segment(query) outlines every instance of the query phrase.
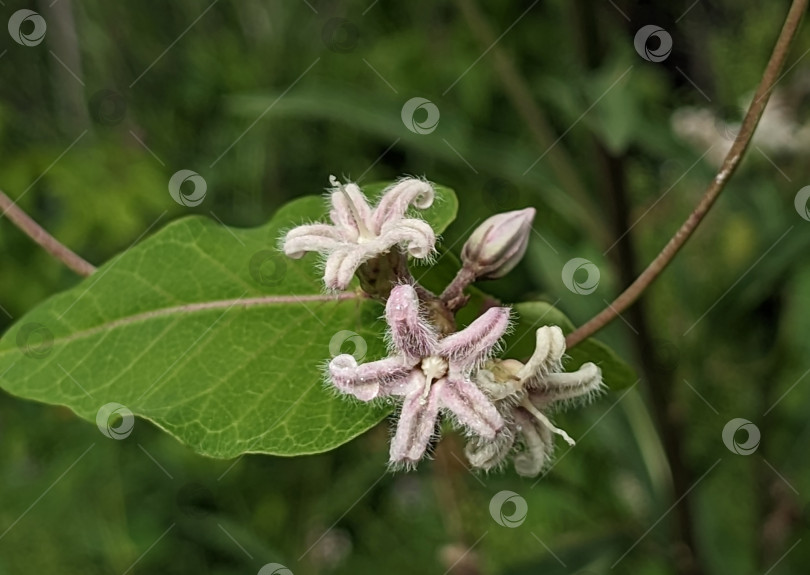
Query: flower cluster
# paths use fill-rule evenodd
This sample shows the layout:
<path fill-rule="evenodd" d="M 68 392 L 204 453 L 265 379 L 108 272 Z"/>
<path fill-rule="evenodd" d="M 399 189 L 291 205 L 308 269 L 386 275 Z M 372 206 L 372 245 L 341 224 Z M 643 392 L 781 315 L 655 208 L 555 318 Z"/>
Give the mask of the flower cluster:
<path fill-rule="evenodd" d="M 454 313 L 469 301 L 464 289 L 476 280 L 500 278 L 515 267 L 525 253 L 535 212 L 534 208 L 494 215 L 478 227 L 462 248 L 462 269 L 439 297 L 415 282 L 407 267 L 407 257 L 426 258 L 435 252 L 436 233 L 425 221 L 406 216 L 411 205 L 422 210 L 431 207 L 436 194 L 431 184 L 419 179 L 404 179 L 385 190 L 374 209 L 355 183 L 341 184 L 332 176 L 330 224 L 307 224 L 288 231 L 282 245 L 288 256 L 298 258 L 311 251 L 325 254 L 324 282 L 329 290 L 345 289 L 356 274 L 364 288 L 388 285 L 372 295 L 384 300 L 389 354 L 383 359 L 359 364 L 351 354 L 334 356 L 327 368 L 327 379 L 334 388 L 363 402 L 394 400 L 398 406 L 396 428 L 390 447 L 390 464 L 395 467 L 413 468 L 427 453 L 444 416 L 468 436 L 466 454 L 473 468 L 488 470 L 499 467 L 511 454 L 518 474 L 536 476 L 547 463 L 553 448 L 552 436 L 557 433 L 573 446 L 573 439 L 550 422 L 547 412 L 571 401 L 593 397 L 603 387 L 599 367 L 588 362 L 572 373 L 561 372 L 566 340 L 558 326 L 546 326 L 536 331 L 536 350 L 526 363 L 498 357 L 500 340 L 511 326 L 509 307 L 490 307 L 464 329 L 455 329 Z M 374 282 L 363 282 L 374 269 Z"/>

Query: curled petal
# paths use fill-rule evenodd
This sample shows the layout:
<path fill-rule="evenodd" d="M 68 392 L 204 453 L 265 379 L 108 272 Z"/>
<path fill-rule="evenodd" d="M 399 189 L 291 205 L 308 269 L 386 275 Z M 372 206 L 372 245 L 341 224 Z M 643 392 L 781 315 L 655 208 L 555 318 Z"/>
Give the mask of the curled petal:
<path fill-rule="evenodd" d="M 565 338 L 561 329 L 556 325 L 540 327 L 536 332 L 536 346 L 533 354 L 518 375 L 522 380 L 530 381 L 540 379 L 550 372 L 559 371 L 561 364 L 562 357 L 565 351 Z"/>
<path fill-rule="evenodd" d="M 573 400 L 579 398 L 590 398 L 602 388 L 601 368 L 589 362 L 582 365 L 578 371 L 567 373 L 552 373 L 543 378 L 541 385 L 530 392 L 529 397 L 533 404 L 539 408 L 561 401 Z"/>
<path fill-rule="evenodd" d="M 395 349 L 412 358 L 424 358 L 432 355 L 436 347 L 436 335 L 434 329 L 420 316 L 419 307 L 419 299 L 413 287 L 406 284 L 394 286 L 386 304 L 386 318 L 389 328 L 389 334 Z"/>
<path fill-rule="evenodd" d="M 497 468 L 506 458 L 514 445 L 515 439 L 514 433 L 510 427 L 505 426 L 496 435 L 494 440 L 484 440 L 480 438 L 474 438 L 469 441 L 465 447 L 465 455 L 473 468 L 480 469 L 487 471 Z"/>
<path fill-rule="evenodd" d="M 518 474 L 525 477 L 535 477 L 542 471 L 551 456 L 553 449 L 553 443 L 551 431 L 542 425 L 538 425 L 531 416 L 518 408 L 515 413 L 515 423 L 521 431 L 522 441 L 524 450 L 516 454 L 514 458 L 515 469 Z"/>
<path fill-rule="evenodd" d="M 491 308 L 471 323 L 468 327 L 441 340 L 439 344 L 439 353 L 462 370 L 468 370 L 485 360 L 489 356 L 508 327 L 510 312 L 509 308 L 503 307 L 499 308 Z"/>
<path fill-rule="evenodd" d="M 357 268 L 368 259 L 369 255 L 365 248 L 358 246 L 349 246 L 336 248 L 327 258 L 324 273 L 324 283 L 328 289 L 339 290 L 345 289 L 351 281 Z"/>
<path fill-rule="evenodd" d="M 425 209 L 431 206 L 435 197 L 435 191 L 429 183 L 415 178 L 401 180 L 386 190 L 383 194 L 377 206 L 373 212 L 371 221 L 373 232 L 379 234 L 384 224 L 402 219 L 409 206 L 412 204 L 419 209 Z"/>
<path fill-rule="evenodd" d="M 389 394 L 390 389 L 395 388 L 405 380 L 411 372 L 411 368 L 398 358 L 388 358 L 359 365 L 351 354 L 341 354 L 332 359 L 329 365 L 329 374 L 331 382 L 342 392 L 350 394 L 363 401 L 369 401 Z"/>
<path fill-rule="evenodd" d="M 390 446 L 390 463 L 396 465 L 414 466 L 423 456 L 436 426 L 440 405 L 438 395 L 444 381 L 440 381 L 433 384 L 427 398 L 423 398 L 420 392 L 408 394 L 403 401 L 396 431 Z"/>
<path fill-rule="evenodd" d="M 435 233 L 429 223 L 413 218 L 407 218 L 384 225 L 380 233 L 379 240 L 386 250 L 392 246 L 398 244 L 404 247 L 411 256 L 420 259 L 428 257 L 434 250 L 436 241 Z"/>
<path fill-rule="evenodd" d="M 466 427 L 475 434 L 486 440 L 493 440 L 505 424 L 503 418 L 490 400 L 475 384 L 456 373 L 451 373 L 449 377 L 444 380 L 444 384 L 440 390 L 440 398 L 441 406 L 452 412 L 460 424 Z"/>
<path fill-rule="evenodd" d="M 371 220 L 372 212 L 365 196 L 357 185 L 353 183 L 342 184 L 333 176 L 329 178 L 333 186 L 331 197 L 332 208 L 330 212 L 330 217 L 335 225 L 351 233 L 351 239 L 355 240 L 365 231 Z"/>
<path fill-rule="evenodd" d="M 343 243 L 344 239 L 338 228 L 325 224 L 301 225 L 289 231 L 284 238 L 283 249 L 286 255 L 294 259 L 300 258 L 307 252 L 316 252 L 327 253 L 335 249 Z"/>

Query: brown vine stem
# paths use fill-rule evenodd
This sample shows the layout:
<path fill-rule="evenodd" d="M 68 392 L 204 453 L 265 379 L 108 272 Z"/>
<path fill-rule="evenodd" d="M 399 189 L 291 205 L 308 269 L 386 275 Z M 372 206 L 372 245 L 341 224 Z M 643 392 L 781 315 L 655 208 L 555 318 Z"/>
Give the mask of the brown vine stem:
<path fill-rule="evenodd" d="M 623 311 L 633 304 L 653 281 L 659 276 L 691 236 L 708 212 L 738 166 L 752 138 L 764 110 L 769 100 L 770 94 L 779 77 L 792 42 L 799 28 L 803 14 L 807 8 L 808 0 L 793 0 L 783 26 L 761 80 L 742 123 L 741 128 L 719 171 L 707 188 L 697 206 L 661 251 L 647 267 L 615 300 L 599 313 L 567 336 L 566 343 L 569 348 L 577 344 L 594 334 L 616 318 Z"/>
<path fill-rule="evenodd" d="M 62 262 L 73 271 L 82 276 L 88 276 L 95 272 L 96 268 L 51 235 L 38 224 L 20 208 L 4 193 L 0 190 L 0 214 L 5 216 L 23 232 L 53 256 Z"/>

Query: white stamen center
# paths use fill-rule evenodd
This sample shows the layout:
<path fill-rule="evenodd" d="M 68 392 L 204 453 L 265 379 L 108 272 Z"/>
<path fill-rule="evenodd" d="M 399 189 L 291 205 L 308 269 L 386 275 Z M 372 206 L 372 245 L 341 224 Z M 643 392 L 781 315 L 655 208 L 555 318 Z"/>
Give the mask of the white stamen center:
<path fill-rule="evenodd" d="M 448 363 L 444 358 L 437 356 L 430 356 L 423 359 L 421 363 L 421 369 L 425 377 L 424 389 L 420 402 L 424 404 L 427 400 L 428 395 L 433 381 L 439 380 L 446 375 L 449 367 Z"/>

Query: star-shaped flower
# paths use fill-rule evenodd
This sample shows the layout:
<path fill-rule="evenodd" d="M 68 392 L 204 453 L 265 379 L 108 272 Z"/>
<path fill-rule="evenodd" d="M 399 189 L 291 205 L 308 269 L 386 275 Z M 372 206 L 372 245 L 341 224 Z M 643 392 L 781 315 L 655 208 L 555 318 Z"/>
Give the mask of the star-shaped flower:
<path fill-rule="evenodd" d="M 435 329 L 421 316 L 417 294 L 412 286 L 404 284 L 394 287 L 386 305 L 386 317 L 391 350 L 390 356 L 381 360 L 358 365 L 353 356 L 345 354 L 336 357 L 329 363 L 329 378 L 336 388 L 363 401 L 386 397 L 403 397 L 396 431 L 390 447 L 390 461 L 392 465 L 413 466 L 422 458 L 435 429 L 440 412 L 450 413 L 457 423 L 482 440 L 493 440 L 504 427 L 505 421 L 492 402 L 471 379 L 471 375 L 491 354 L 509 325 L 510 308 L 490 308 L 465 329 L 440 339 Z"/>
<path fill-rule="evenodd" d="M 387 252 L 394 246 L 399 246 L 414 258 L 426 258 L 433 253 L 436 240 L 435 233 L 428 223 L 422 220 L 404 216 L 411 205 L 419 209 L 426 209 L 432 205 L 435 195 L 433 187 L 427 182 L 414 178 L 402 179 L 384 191 L 376 207 L 372 209 L 358 186 L 353 183 L 341 184 L 332 175 L 329 180 L 332 185 L 330 218 L 333 224 L 319 223 L 299 226 L 289 231 L 283 241 L 283 249 L 287 256 L 298 259 L 308 252 L 319 252 L 327 256 L 324 271 L 324 281 L 328 289 L 341 290 L 346 288 L 358 268 L 367 261 Z"/>
<path fill-rule="evenodd" d="M 575 445 L 574 441 L 565 431 L 554 426 L 544 412 L 575 401 L 588 401 L 603 389 L 601 370 L 594 363 L 585 363 L 576 371 L 568 373 L 562 372 L 562 360 L 565 350 L 565 337 L 558 326 L 547 326 L 536 330 L 536 350 L 525 365 L 515 360 L 498 360 L 490 362 L 476 373 L 476 382 L 494 401 L 506 424 L 494 441 L 489 438 L 475 438 L 467 444 L 466 454 L 473 467 L 488 470 L 499 466 L 511 452 L 515 450 L 514 463 L 517 474 L 530 477 L 538 475 L 549 460 L 553 451 L 553 434 L 561 435 L 569 445 Z"/>

